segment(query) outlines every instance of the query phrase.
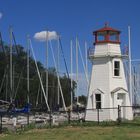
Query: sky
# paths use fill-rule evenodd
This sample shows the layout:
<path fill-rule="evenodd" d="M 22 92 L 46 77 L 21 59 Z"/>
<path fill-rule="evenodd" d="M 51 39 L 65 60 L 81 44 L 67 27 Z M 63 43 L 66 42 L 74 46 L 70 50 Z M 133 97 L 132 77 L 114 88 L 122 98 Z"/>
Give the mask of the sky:
<path fill-rule="evenodd" d="M 87 41 L 88 47 L 93 47 L 93 42 L 94 40 L 92 32 L 100 28 L 104 27 L 105 22 L 108 22 L 111 27 L 121 30 L 121 48 L 128 44 L 128 26 L 132 27 L 131 28 L 131 35 L 132 59 L 138 59 L 140 58 L 139 54 L 140 50 L 139 42 L 140 38 L 140 15 L 139 17 L 140 9 L 140 0 L 0 0 L 0 31 L 2 32 L 3 38 L 8 44 L 10 42 L 9 35 L 9 26 L 12 26 L 16 39 L 17 43 L 23 45 L 24 47 L 27 46 L 27 35 L 30 35 L 37 58 L 39 60 L 45 64 L 45 43 L 39 42 L 33 38 L 35 33 L 47 30 L 52 31 L 56 31 L 61 37 L 62 42 L 65 56 L 67 61 L 68 67 L 70 70 L 70 40 L 73 40 L 73 44 L 75 44 L 76 35 L 79 40 L 81 49 L 84 55 L 84 42 Z M 83 70 L 81 60 L 79 60 L 79 72 L 82 76 Z M 52 57 L 49 51 L 49 66 L 53 65 Z M 64 71 L 64 64 L 62 64 L 61 71 Z M 91 70 L 91 66 L 89 64 L 89 71 Z M 61 57 L 59 61 L 64 61 Z M 80 93 L 82 95 L 82 89 Z M 75 71 L 75 64 L 74 69 Z M 85 79 L 85 77 L 82 78 Z"/>

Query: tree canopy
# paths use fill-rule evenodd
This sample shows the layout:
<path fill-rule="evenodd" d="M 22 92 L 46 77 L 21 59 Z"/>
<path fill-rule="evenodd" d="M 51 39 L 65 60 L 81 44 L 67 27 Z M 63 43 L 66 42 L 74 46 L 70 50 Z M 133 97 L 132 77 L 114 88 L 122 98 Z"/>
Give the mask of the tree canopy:
<path fill-rule="evenodd" d="M 12 73 L 13 80 L 12 78 L 13 84 L 13 88 L 11 92 L 10 87 L 10 61 L 9 46 L 7 45 L 4 46 L 6 54 L 4 52 L 1 48 L 0 51 L 0 99 L 8 101 L 10 101 L 10 96 L 12 96 L 12 98 L 15 102 L 16 106 L 22 106 L 26 104 L 27 102 L 27 94 L 28 96 L 27 89 L 27 54 L 23 47 L 20 45 L 12 46 L 13 48 L 12 56 L 13 58 L 13 75 Z M 30 55 L 29 60 L 30 65 L 29 69 L 30 73 L 29 75 L 30 87 L 29 95 L 30 103 L 31 103 L 34 108 L 38 105 L 45 106 L 45 102 L 40 85 L 39 79 L 35 65 L 35 61 L 34 60 Z M 58 80 L 57 76 L 56 69 L 51 67 L 47 69 L 48 73 L 48 102 L 51 109 L 54 109 L 58 104 Z M 72 90 L 73 95 L 73 99 L 75 95 L 74 91 L 76 87 L 76 83 L 77 82 L 73 81 L 73 88 L 70 87 L 70 79 L 64 75 L 65 76 L 60 76 L 60 82 L 62 87 L 63 95 L 65 100 L 66 106 L 69 106 L 70 104 L 71 90 Z M 45 77 L 45 72 L 46 70 L 42 63 L 38 61 L 37 64 L 41 75 L 44 88 L 45 89 L 45 85 L 46 80 Z M 62 108 L 62 99 L 60 95 L 60 105 Z M 18 48 L 18 52 L 17 54 L 17 50 Z M 60 93 L 60 88 L 59 91 Z"/>

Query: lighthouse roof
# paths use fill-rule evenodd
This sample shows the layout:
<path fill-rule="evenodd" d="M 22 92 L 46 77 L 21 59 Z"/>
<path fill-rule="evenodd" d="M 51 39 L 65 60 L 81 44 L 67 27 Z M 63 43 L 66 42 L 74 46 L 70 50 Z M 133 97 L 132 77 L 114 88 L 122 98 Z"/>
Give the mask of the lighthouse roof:
<path fill-rule="evenodd" d="M 104 25 L 106 26 L 93 32 L 95 34 L 101 32 L 109 31 L 114 32 L 120 33 L 120 31 L 111 27 L 110 27 L 106 24 Z"/>
<path fill-rule="evenodd" d="M 95 35 L 95 39 L 94 46 L 96 44 L 107 43 L 111 43 L 120 44 L 120 31 L 111 27 L 109 27 L 107 23 L 106 23 L 104 27 L 93 32 L 94 37 Z"/>

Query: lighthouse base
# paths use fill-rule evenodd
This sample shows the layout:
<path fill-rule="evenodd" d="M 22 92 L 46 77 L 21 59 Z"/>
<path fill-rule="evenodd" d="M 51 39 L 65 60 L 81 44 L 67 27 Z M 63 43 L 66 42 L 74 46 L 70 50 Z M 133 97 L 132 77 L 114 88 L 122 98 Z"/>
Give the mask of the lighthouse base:
<path fill-rule="evenodd" d="M 118 119 L 127 120 L 133 120 L 133 118 L 132 107 L 124 106 L 123 107 L 117 108 L 118 107 L 114 108 L 110 108 L 98 109 L 90 109 L 88 110 L 87 108 L 86 112 L 85 119 L 87 121 L 117 121 Z"/>

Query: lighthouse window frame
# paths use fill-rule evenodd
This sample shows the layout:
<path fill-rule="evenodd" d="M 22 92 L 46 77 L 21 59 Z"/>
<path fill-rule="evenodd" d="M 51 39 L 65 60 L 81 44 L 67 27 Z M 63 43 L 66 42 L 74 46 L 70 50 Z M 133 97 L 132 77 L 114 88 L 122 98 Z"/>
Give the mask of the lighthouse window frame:
<path fill-rule="evenodd" d="M 114 75 L 115 77 L 119 77 L 120 75 L 120 61 L 116 61 L 115 59 L 114 64 Z"/>
<path fill-rule="evenodd" d="M 101 103 L 102 105 L 101 97 L 102 99 L 101 94 L 95 94 L 95 99 L 96 105 L 96 109 L 101 109 Z"/>
<path fill-rule="evenodd" d="M 97 40 L 100 41 L 105 41 L 106 33 L 107 32 L 103 33 L 101 32 L 100 34 L 100 31 L 97 35 Z"/>
<path fill-rule="evenodd" d="M 114 34 L 113 34 L 111 35 L 110 36 L 110 41 L 118 41 L 119 39 L 118 35 Z"/>
<path fill-rule="evenodd" d="M 119 41 L 119 34 L 115 32 L 110 32 L 109 36 L 110 34 L 109 39 L 111 41 Z"/>

